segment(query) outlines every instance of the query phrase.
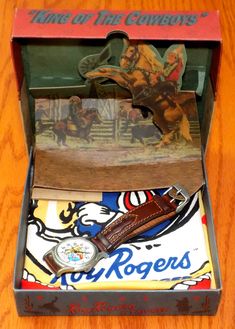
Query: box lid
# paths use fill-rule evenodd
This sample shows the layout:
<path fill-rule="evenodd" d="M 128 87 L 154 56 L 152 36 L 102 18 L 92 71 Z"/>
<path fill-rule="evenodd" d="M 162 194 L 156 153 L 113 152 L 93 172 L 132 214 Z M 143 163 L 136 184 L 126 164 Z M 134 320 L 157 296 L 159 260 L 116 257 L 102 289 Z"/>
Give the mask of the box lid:
<path fill-rule="evenodd" d="M 19 9 L 16 13 L 13 35 L 12 48 L 17 77 L 19 91 L 21 90 L 23 78 L 26 77 L 25 90 L 29 100 L 29 107 L 34 108 L 35 104 L 34 100 L 40 95 L 56 94 L 68 97 L 76 93 L 79 82 L 73 72 L 77 60 L 81 61 L 80 55 L 74 50 L 78 45 L 86 55 L 92 56 L 103 49 L 107 40 L 111 49 L 117 47 L 118 41 L 125 36 L 134 41 L 138 40 L 151 44 L 160 51 L 163 59 L 164 53 L 169 45 L 184 43 L 188 51 L 189 63 L 187 69 L 197 71 L 198 86 L 192 88 L 199 96 L 198 101 L 202 138 L 202 143 L 205 147 L 209 128 L 211 115 L 213 107 L 213 101 L 216 91 L 221 49 L 221 39 L 218 12 L 177 12 L 111 11 L 104 10 L 100 11 L 32 10 Z M 50 152 L 46 155 L 39 150 L 36 157 L 36 164 L 46 158 L 44 166 L 40 165 L 39 172 L 46 172 L 47 164 L 53 163 L 53 159 L 57 159 L 55 163 L 64 162 L 61 158 L 63 152 Z M 103 171 L 104 164 L 95 170 L 101 175 L 100 183 L 103 177 L 107 184 L 107 172 Z M 81 173 L 86 178 L 93 167 L 89 164 L 84 174 L 83 167 Z M 183 83 L 183 89 L 187 90 L 191 82 L 187 80 L 188 72 Z M 129 182 L 126 168 L 123 178 L 127 187 Z M 117 55 L 111 65 L 118 65 L 116 61 L 120 59 L 121 51 Z M 135 169 L 132 165 L 134 178 L 140 177 L 140 171 L 136 173 Z M 142 183 L 135 179 L 138 184 L 138 188 L 133 185 L 130 189 L 139 189 Z M 194 190 L 202 184 L 200 177 L 195 185 Z M 117 173 L 122 178 L 123 167 Z M 71 48 L 68 61 L 67 47 Z M 114 190 L 123 190 L 118 184 Z M 66 161 L 72 162 L 71 153 Z M 181 101 L 186 100 L 187 96 L 182 95 Z M 73 184 L 77 178 L 73 176 L 71 184 Z M 102 188 L 102 184 L 99 185 L 99 190 L 108 190 Z M 53 176 L 53 167 L 52 165 L 51 176 Z M 91 53 L 86 54 L 87 48 Z M 192 178 L 191 168 L 189 172 Z M 146 188 L 152 188 L 149 184 Z M 202 66 L 200 60 L 204 61 Z M 97 185 L 93 183 L 93 188 Z M 157 183 L 153 183 L 155 188 Z"/>
<path fill-rule="evenodd" d="M 221 36 L 218 11 L 205 12 L 195 11 L 156 11 L 113 11 L 103 10 L 99 11 L 85 10 L 74 11 L 64 10 L 38 10 L 18 9 L 16 11 L 12 36 L 14 40 L 35 38 L 56 39 L 104 39 L 116 32 L 121 32 L 131 40 L 158 40 L 202 42 L 204 43 L 215 42 L 211 67 L 211 78 L 215 91 L 219 65 Z M 14 50 L 13 54 L 17 67 L 17 74 L 20 87 L 22 75 L 19 69 L 19 50 L 17 44 L 13 43 Z"/>
<path fill-rule="evenodd" d="M 13 33 L 13 37 L 20 38 L 101 38 L 105 38 L 114 31 L 123 31 L 131 39 L 153 40 L 157 39 L 162 40 L 184 40 L 221 41 L 221 36 L 218 15 L 218 11 L 207 12 L 191 11 L 124 11 L 117 11 L 100 10 L 102 11 L 86 10 L 73 11 L 65 10 L 36 10 L 18 9 L 16 13 Z"/>

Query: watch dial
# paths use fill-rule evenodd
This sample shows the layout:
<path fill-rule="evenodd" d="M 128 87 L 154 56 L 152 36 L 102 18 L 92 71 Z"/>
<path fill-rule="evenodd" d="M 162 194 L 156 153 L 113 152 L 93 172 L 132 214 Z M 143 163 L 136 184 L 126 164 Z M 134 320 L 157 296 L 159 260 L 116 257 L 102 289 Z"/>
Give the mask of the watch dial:
<path fill-rule="evenodd" d="M 67 266 L 78 267 L 79 266 L 85 265 L 94 257 L 96 253 L 96 249 L 94 245 L 88 240 L 84 238 L 71 238 L 65 240 L 58 245 L 55 251 L 56 255 L 62 263 L 63 263 Z"/>

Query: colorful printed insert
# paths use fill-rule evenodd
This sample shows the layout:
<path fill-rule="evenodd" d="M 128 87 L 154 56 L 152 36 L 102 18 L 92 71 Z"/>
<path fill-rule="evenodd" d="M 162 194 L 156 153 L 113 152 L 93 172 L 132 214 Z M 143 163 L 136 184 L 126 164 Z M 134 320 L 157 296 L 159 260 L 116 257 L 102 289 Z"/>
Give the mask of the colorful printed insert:
<path fill-rule="evenodd" d="M 189 203 L 180 214 L 176 215 L 173 219 L 163 222 L 152 229 L 120 246 L 110 254 L 110 257 L 102 260 L 88 273 L 67 273 L 58 278 L 52 273 L 43 260 L 43 255 L 50 249 L 65 238 L 77 236 L 90 237 L 95 236 L 105 226 L 134 207 L 152 198 L 155 193 L 161 193 L 165 190 L 149 190 L 147 191 L 112 193 L 103 193 L 103 202 L 96 203 L 49 201 L 33 201 L 30 213 L 28 217 L 28 234 L 27 239 L 24 272 L 21 285 L 23 289 L 100 289 L 191 289 L 199 289 L 212 288 L 214 284 L 213 271 L 207 235 L 206 219 L 200 193 L 195 194 Z"/>

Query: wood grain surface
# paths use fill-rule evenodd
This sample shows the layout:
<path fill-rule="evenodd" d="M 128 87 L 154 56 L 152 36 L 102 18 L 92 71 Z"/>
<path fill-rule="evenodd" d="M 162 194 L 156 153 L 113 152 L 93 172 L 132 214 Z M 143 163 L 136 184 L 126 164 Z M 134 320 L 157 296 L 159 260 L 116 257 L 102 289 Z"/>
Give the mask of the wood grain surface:
<path fill-rule="evenodd" d="M 235 219 L 235 136 L 234 132 L 235 124 L 235 28 L 235 8 L 233 0 L 127 0 L 120 1 L 106 0 L 75 0 L 0 0 L 0 121 L 0 210 L 1 228 L 0 251 L 0 328 L 41 328 L 45 329 L 58 328 L 133 328 L 167 328 L 182 329 L 191 328 L 196 329 L 219 328 L 230 329 L 235 327 L 235 253 L 234 248 L 235 227 L 234 223 Z M 223 52 L 218 94 L 207 151 L 206 160 L 219 254 L 223 283 L 223 291 L 222 300 L 217 315 L 212 317 L 201 316 L 129 317 L 131 316 L 117 317 L 102 316 L 90 317 L 32 317 L 22 318 L 18 317 L 15 306 L 12 285 L 13 271 L 19 216 L 28 159 L 24 142 L 22 128 L 18 106 L 16 86 L 10 52 L 10 39 L 13 15 L 16 7 L 34 8 L 83 9 L 128 9 L 161 10 L 167 9 L 176 10 L 220 10 L 223 41 Z"/>

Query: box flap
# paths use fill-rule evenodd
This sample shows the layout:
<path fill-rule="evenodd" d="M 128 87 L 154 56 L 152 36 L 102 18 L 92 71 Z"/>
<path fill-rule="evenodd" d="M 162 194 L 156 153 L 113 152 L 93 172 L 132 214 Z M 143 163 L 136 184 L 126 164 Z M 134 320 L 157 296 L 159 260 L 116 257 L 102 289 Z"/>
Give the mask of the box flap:
<path fill-rule="evenodd" d="M 124 32 L 129 39 L 144 40 L 163 40 L 220 41 L 221 37 L 218 16 L 218 11 L 209 12 L 191 11 L 135 11 L 113 11 L 103 10 L 99 11 L 85 10 L 74 11 L 64 10 L 35 10 L 19 9 L 16 13 L 13 34 L 13 38 L 83 38 L 87 39 L 104 38 L 108 37 L 111 33 L 119 31 Z"/>

